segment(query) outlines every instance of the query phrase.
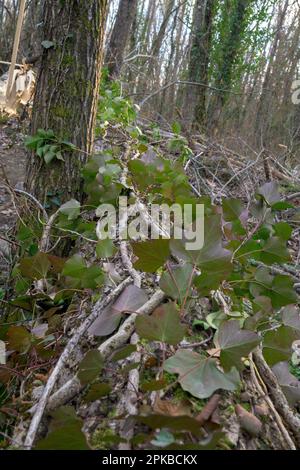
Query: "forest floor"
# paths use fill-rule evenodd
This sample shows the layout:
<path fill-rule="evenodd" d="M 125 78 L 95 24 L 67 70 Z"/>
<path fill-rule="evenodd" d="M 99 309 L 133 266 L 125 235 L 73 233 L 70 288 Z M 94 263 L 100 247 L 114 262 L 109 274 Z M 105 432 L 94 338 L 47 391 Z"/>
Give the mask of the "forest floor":
<path fill-rule="evenodd" d="M 205 428 L 204 437 L 211 434 L 220 441 L 217 446 L 222 449 L 285 449 L 292 445 L 286 438 L 286 429 L 276 411 L 271 412 L 256 381 L 255 371 L 247 367 L 242 376 L 242 388 L 234 393 L 226 391 L 213 395 L 209 400 L 196 398 L 184 391 L 171 374 L 163 376 L 169 385 L 164 392 L 145 394 L 132 389 L 132 381 L 137 377 L 143 387 L 160 376 L 161 352 L 155 343 L 147 347 L 142 343 L 142 349 L 118 360 L 119 365 L 109 356 L 109 367 L 103 371 L 104 380 L 112 385 L 112 392 L 99 400 L 87 400 L 81 388 L 68 401 L 74 404 L 77 416 L 82 420 L 84 432 L 92 448 L 99 449 L 113 448 L 119 445 L 121 449 L 125 440 L 119 440 L 115 432 L 120 430 L 120 420 L 114 417 L 126 415 L 131 405 L 135 408 L 139 405 L 143 413 L 151 410 L 157 415 L 165 414 L 175 418 L 183 415 L 196 416 Z M 218 204 L 222 197 L 236 197 L 248 202 L 253 189 L 265 181 L 262 159 L 257 154 L 251 161 L 218 144 L 203 140 L 199 137 L 191 144 L 195 156 L 191 156 L 186 160 L 185 169 L 194 192 L 208 195 Z M 4 179 L 9 182 L 11 188 L 23 189 L 25 169 L 24 128 L 16 121 L 12 120 L 0 125 L 0 161 Z M 184 349 L 194 344 L 193 349 L 199 352 L 213 351 L 213 335 L 194 325 L 195 320 L 199 325 L 213 310 L 222 311 L 226 297 L 209 298 L 201 296 L 192 307 L 186 325 L 191 333 L 188 343 L 181 342 Z M 98 304 L 89 289 L 84 289 L 82 297 L 75 298 L 69 309 L 61 315 L 62 320 L 56 328 L 59 339 L 56 354 L 60 354 L 62 345 L 66 345 L 69 338 L 76 334 L 88 311 L 92 311 Z M 6 250 L 17 216 L 13 201 L 15 197 L 0 182 L 0 230 L 2 238 L 0 248 Z M 136 276 L 136 271 L 128 261 L 128 252 L 123 250 L 110 259 L 110 263 L 103 263 L 103 268 L 107 269 L 110 282 L 103 288 L 103 300 L 110 297 L 114 285 L 125 279 L 125 275 Z M 97 345 L 101 350 L 102 344 L 90 337 L 79 340 L 57 382 L 57 390 L 63 389 L 63 385 L 69 381 L 76 385 L 76 368 L 86 352 Z M 28 381 L 25 392 L 19 403 L 20 408 L 37 402 L 45 389 L 54 364 L 55 355 L 50 361 L 51 367 L 38 366 L 32 380 Z M 176 148 L 169 145 L 177 139 L 175 135 L 162 130 L 158 148 L 154 142 L 143 155 L 144 161 L 151 161 L 155 148 L 172 160 L 177 158 Z M 143 289 L 147 296 L 155 295 L 158 288 L 157 276 L 146 272 L 138 275 Z M 127 140 L 113 127 L 104 140 L 104 148 L 111 148 L 117 140 L 124 153 L 119 157 L 125 159 Z M 96 262 L 94 246 L 83 240 L 76 240 L 76 250 L 85 256 L 88 263 Z M 28 411 L 17 423 L 13 437 L 13 443 L 23 441 L 29 425 Z M 291 184 L 288 174 L 281 174 L 284 195 L 300 189 Z M 0 262 L 0 285 L 7 275 L 10 264 L 2 255 Z M 289 244 L 295 266 L 299 261 L 298 244 L 294 238 Z M 139 424 L 138 429 L 140 438 L 146 437 L 145 427 Z M 96 151 L 103 151 L 103 141 L 96 141 Z M 138 371 L 133 366 L 140 361 L 142 365 Z M 216 446 L 213 437 L 207 448 Z M 128 421 L 129 435 L 132 431 L 132 424 Z M 42 425 L 40 438 L 46 434 Z M 122 342 L 115 350 L 121 352 Z M 121 434 L 126 441 L 127 433 L 125 425 L 125 434 Z M 299 199 L 295 198 L 295 206 L 299 206 Z M 136 399 L 131 403 L 132 395 Z M 117 337 L 118 333 L 109 338 Z M 45 320 L 50 323 L 51 318 Z M 161 439 L 165 437 L 162 432 Z"/>

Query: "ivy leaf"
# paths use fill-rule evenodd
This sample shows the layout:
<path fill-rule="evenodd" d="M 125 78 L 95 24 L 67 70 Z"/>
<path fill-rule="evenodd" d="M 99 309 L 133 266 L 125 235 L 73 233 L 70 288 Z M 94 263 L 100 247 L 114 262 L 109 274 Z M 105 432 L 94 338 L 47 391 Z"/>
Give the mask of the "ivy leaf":
<path fill-rule="evenodd" d="M 278 263 L 282 263 L 286 262 L 290 260 L 290 254 L 286 246 L 286 242 L 282 238 L 276 237 L 272 237 L 267 241 L 262 250 L 260 258 L 263 263 L 268 264 Z"/>
<path fill-rule="evenodd" d="M 277 378 L 278 382 L 290 405 L 293 407 L 300 401 L 300 381 L 294 376 L 290 373 L 289 366 L 289 362 L 280 362 L 275 365 L 272 369 Z"/>
<path fill-rule="evenodd" d="M 46 164 L 52 163 L 51 162 L 56 156 L 56 152 L 52 150 L 47 151 L 44 155 L 44 160 Z"/>
<path fill-rule="evenodd" d="M 83 432 L 82 433 L 83 421 L 77 417 L 74 408 L 67 406 L 60 408 L 54 412 L 52 414 L 53 419 L 50 424 L 50 431 L 46 438 L 39 441 L 35 447 L 35 449 L 40 450 L 90 450 Z"/>
<path fill-rule="evenodd" d="M 30 349 L 31 345 L 31 336 L 30 334 L 24 327 L 20 326 L 11 326 L 7 332 L 8 344 L 9 349 L 17 351 L 21 353 L 25 353 L 26 352 Z"/>
<path fill-rule="evenodd" d="M 91 335 L 98 336 L 106 336 L 112 333 L 118 326 L 121 320 L 122 314 L 127 313 L 135 312 L 147 302 L 148 298 L 144 290 L 133 285 L 129 285 L 124 290 L 118 299 L 113 303 L 109 305 L 102 311 L 100 315 L 91 326 L 88 331 Z"/>
<path fill-rule="evenodd" d="M 232 222 L 239 218 L 243 211 L 244 210 L 243 205 L 241 200 L 237 199 L 224 199 L 223 204 L 222 203 L 224 220 L 228 222 Z"/>
<path fill-rule="evenodd" d="M 26 137 L 25 141 L 25 145 L 28 149 L 35 150 L 41 142 L 43 142 L 44 139 L 38 135 L 33 135 L 35 136 L 30 136 Z"/>
<path fill-rule="evenodd" d="M 86 269 L 86 265 L 83 259 L 80 255 L 74 255 L 67 261 L 63 270 L 62 274 L 65 276 L 69 276 L 76 279 L 80 279 L 85 271 Z"/>
<path fill-rule="evenodd" d="M 293 205 L 285 201 L 280 201 L 278 202 L 277 202 L 272 205 L 272 209 L 275 211 L 281 211 L 289 209 L 293 209 L 294 207 Z"/>
<path fill-rule="evenodd" d="M 156 240 L 152 240 L 143 242 L 135 242 L 131 243 L 132 248 L 135 255 L 139 258 L 137 262 L 135 262 L 134 267 L 139 270 L 152 273 L 164 265 L 168 258 L 170 254 L 169 244 L 169 240 L 161 239 Z"/>
<path fill-rule="evenodd" d="M 228 278 L 232 270 L 232 253 L 223 247 L 221 224 L 221 219 L 219 215 L 205 217 L 204 224 L 204 245 L 201 250 L 189 251 L 185 250 L 184 242 L 180 240 L 172 240 L 170 244 L 171 250 L 174 255 L 197 266 L 201 269 L 201 275 L 196 278 L 195 283 L 196 287 L 203 295 L 210 290 L 217 288 L 222 281 Z"/>
<path fill-rule="evenodd" d="M 145 392 L 154 391 L 158 391 L 163 389 L 167 386 L 167 382 L 163 379 L 159 380 L 155 380 L 147 382 L 141 385 L 141 390 Z"/>
<path fill-rule="evenodd" d="M 112 390 L 111 386 L 109 384 L 105 383 L 98 383 L 96 384 L 92 384 L 87 394 L 84 399 L 85 402 L 88 403 L 95 401 L 103 397 L 108 395 Z"/>
<path fill-rule="evenodd" d="M 192 283 L 193 277 L 192 275 L 194 270 L 192 264 L 187 263 L 182 266 L 170 267 L 169 271 L 166 272 L 165 271 L 160 280 L 160 288 L 165 292 L 167 296 L 175 300 L 179 300 L 181 304 L 187 295 Z"/>
<path fill-rule="evenodd" d="M 110 239 L 106 239 L 98 242 L 96 248 L 96 253 L 98 257 L 102 259 L 105 258 L 109 258 L 115 255 L 115 254 L 117 250 L 113 243 L 114 242 Z"/>
<path fill-rule="evenodd" d="M 273 225 L 273 226 L 276 236 L 286 241 L 288 241 L 291 237 L 293 230 L 291 226 L 288 223 L 284 222 L 280 222 L 278 223 Z"/>
<path fill-rule="evenodd" d="M 241 363 L 241 357 L 245 357 L 259 344 L 260 340 L 259 336 L 255 333 L 250 331 L 242 330 L 238 321 L 233 320 L 222 323 L 217 333 L 215 342 L 216 346 L 221 349 L 221 353 L 220 358 L 221 364 L 226 371 L 230 370 L 234 366 L 240 369 Z"/>
<path fill-rule="evenodd" d="M 289 360 L 291 356 L 293 342 L 300 338 L 300 332 L 286 326 L 282 326 L 275 330 L 269 331 L 265 334 L 263 341 L 263 354 L 267 363 L 271 366 L 283 361 Z"/>
<path fill-rule="evenodd" d="M 255 283 L 250 282 L 250 290 L 251 294 L 255 297 L 262 296 L 266 296 L 270 298 L 275 309 L 280 308 L 284 306 L 292 304 L 297 303 L 298 297 L 294 289 L 294 285 L 293 281 L 289 276 L 283 275 L 278 275 L 272 276 L 267 268 L 261 267 L 263 268 L 258 268 L 255 274 Z"/>
<path fill-rule="evenodd" d="M 175 373 L 179 375 L 178 379 L 183 389 L 198 398 L 202 399 L 210 397 L 216 390 L 221 389 L 232 391 L 236 389 L 240 381 L 239 375 L 236 369 L 233 368 L 229 373 L 222 373 L 217 367 L 217 360 L 210 358 L 206 359 L 202 356 L 196 353 L 186 350 L 178 350 L 174 356 L 166 360 L 164 364 L 164 370 L 170 373 Z"/>
<path fill-rule="evenodd" d="M 80 286 L 83 288 L 90 289 L 94 289 L 99 286 L 103 284 L 105 278 L 103 272 L 101 268 L 95 265 L 94 265 L 87 268 L 86 269 L 82 277 L 80 282 Z"/>
<path fill-rule="evenodd" d="M 45 49 L 49 49 L 54 47 L 55 45 L 55 43 L 53 41 L 45 40 L 44 41 L 43 40 L 41 44 Z"/>
<path fill-rule="evenodd" d="M 136 330 L 139 336 L 140 336 L 151 341 L 160 341 L 172 345 L 177 345 L 184 337 L 185 333 L 185 329 L 180 321 L 180 314 L 174 303 L 168 303 L 156 309 L 152 316 L 143 316 L 141 315 L 136 318 Z"/>
<path fill-rule="evenodd" d="M 102 284 L 104 279 L 103 271 L 99 266 L 94 265 L 87 267 L 85 262 L 83 258 L 79 255 L 75 255 L 67 261 L 62 272 L 63 275 L 75 280 L 74 282 L 72 281 L 71 283 L 74 288 L 88 288 L 93 289 Z"/>
<path fill-rule="evenodd" d="M 80 204 L 77 200 L 73 199 L 71 199 L 71 200 L 67 202 L 60 207 L 59 211 L 65 215 L 68 216 L 68 220 L 73 220 L 77 219 L 80 214 Z"/>
<path fill-rule="evenodd" d="M 277 182 L 271 181 L 273 182 L 269 182 L 265 183 L 262 187 L 261 186 L 257 192 L 257 195 L 262 197 L 269 206 L 271 206 L 276 203 L 280 201 L 281 197 L 279 191 L 279 186 Z"/>
<path fill-rule="evenodd" d="M 111 359 L 113 362 L 117 362 L 125 359 L 135 352 L 137 349 L 136 345 L 130 345 L 132 344 L 128 345 L 118 351 L 116 351 L 113 355 Z"/>
<path fill-rule="evenodd" d="M 284 325 L 294 329 L 300 332 L 300 314 L 299 309 L 295 306 L 292 305 L 285 307 L 282 312 L 282 321 Z"/>
<path fill-rule="evenodd" d="M 33 256 L 34 257 L 29 257 L 21 259 L 19 268 L 22 275 L 33 280 L 38 280 L 46 278 L 49 270 L 51 268 L 51 264 L 48 258 L 47 254 L 40 252 Z"/>
<path fill-rule="evenodd" d="M 85 356 L 79 365 L 77 376 L 80 381 L 82 385 L 87 385 L 94 381 L 99 375 L 104 365 L 104 360 L 102 356 L 98 350 L 90 350 Z"/>
<path fill-rule="evenodd" d="M 172 125 L 172 130 L 174 134 L 180 134 L 181 130 L 181 126 L 179 122 L 174 122 Z"/>

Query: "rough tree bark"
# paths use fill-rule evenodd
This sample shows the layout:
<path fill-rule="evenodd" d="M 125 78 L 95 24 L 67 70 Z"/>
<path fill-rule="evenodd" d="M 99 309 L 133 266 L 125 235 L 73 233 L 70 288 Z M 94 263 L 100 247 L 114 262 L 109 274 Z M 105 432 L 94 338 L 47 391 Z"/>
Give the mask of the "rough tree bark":
<path fill-rule="evenodd" d="M 132 26 L 136 16 L 137 4 L 137 0 L 120 0 L 120 2 L 116 18 L 110 41 L 105 58 L 105 63 L 108 67 L 110 78 L 116 78 L 119 76 L 123 62 L 125 50 L 129 39 Z"/>
<path fill-rule="evenodd" d="M 38 77 L 33 109 L 31 128 L 31 134 L 35 135 L 38 129 L 53 130 L 57 138 L 69 140 L 80 150 L 64 154 L 64 161 L 54 160 L 48 165 L 32 152 L 28 157 L 26 179 L 26 189 L 45 205 L 48 195 L 57 195 L 62 203 L 73 197 L 81 200 L 82 194 L 81 167 L 86 162 L 88 154 L 92 151 L 101 67 L 105 26 L 108 0 L 53 0 L 45 3 L 43 18 L 43 40 L 47 40 L 50 47 L 44 49 Z"/>
<path fill-rule="evenodd" d="M 262 86 L 262 90 L 257 108 L 257 112 L 255 124 L 255 131 L 256 143 L 258 150 L 267 147 L 267 139 L 270 127 L 270 120 L 269 111 L 270 103 L 273 98 L 271 91 L 271 82 L 273 78 L 273 69 L 277 51 L 280 41 L 282 33 L 282 30 L 286 17 L 290 0 L 286 0 L 282 8 L 279 7 L 278 16 L 275 28 L 275 34 L 269 55 L 270 59 L 267 66 Z"/>
<path fill-rule="evenodd" d="M 201 126 L 205 125 L 206 119 L 206 104 L 207 88 L 205 87 L 208 83 L 208 70 L 212 31 L 213 9 L 214 0 L 196 0 L 194 9 L 192 33 L 192 40 L 190 52 L 188 74 L 187 80 L 193 82 L 201 83 L 203 86 L 187 86 L 185 96 L 183 111 L 183 116 L 185 125 L 188 129 L 194 124 Z"/>
<path fill-rule="evenodd" d="M 232 4 L 232 10 L 230 13 L 228 33 L 221 47 L 221 61 L 215 84 L 215 86 L 218 90 L 212 100 L 210 107 L 210 120 L 209 124 L 211 130 L 215 130 L 217 126 L 222 110 L 230 92 L 235 61 L 240 50 L 241 43 L 245 29 L 248 9 L 251 3 L 251 0 L 238 0 L 233 3 L 227 1 L 229 8 Z"/>

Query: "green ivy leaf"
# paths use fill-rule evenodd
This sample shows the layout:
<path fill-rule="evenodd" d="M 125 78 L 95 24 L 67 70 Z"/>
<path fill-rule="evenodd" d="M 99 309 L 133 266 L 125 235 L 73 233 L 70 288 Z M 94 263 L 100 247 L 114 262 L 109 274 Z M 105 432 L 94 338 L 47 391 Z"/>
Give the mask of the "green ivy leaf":
<path fill-rule="evenodd" d="M 112 390 L 112 388 L 109 384 L 105 383 L 98 383 L 96 384 L 92 384 L 87 394 L 84 399 L 85 402 L 88 403 L 95 401 L 103 397 L 108 395 Z"/>
<path fill-rule="evenodd" d="M 167 386 L 167 382 L 163 379 L 159 380 L 153 380 L 142 384 L 140 388 L 141 388 L 141 390 L 145 392 L 154 391 L 158 391 L 163 389 Z"/>
<path fill-rule="evenodd" d="M 75 280 L 75 281 L 70 284 L 75 288 L 88 288 L 93 289 L 102 284 L 104 280 L 104 276 L 103 272 L 101 268 L 95 265 L 88 267 L 83 259 L 80 255 L 75 255 L 67 261 L 64 266 L 62 273 L 63 275 Z"/>
<path fill-rule="evenodd" d="M 117 250 L 113 243 L 114 242 L 110 239 L 106 239 L 98 242 L 96 248 L 96 253 L 98 257 L 102 259 L 105 258 L 109 258 L 115 255 L 115 254 Z"/>
<path fill-rule="evenodd" d="M 255 297 L 262 296 L 266 296 L 270 298 L 275 309 L 291 304 L 297 303 L 298 297 L 294 289 L 294 285 L 293 281 L 289 276 L 281 275 L 272 276 L 267 268 L 262 267 L 257 269 L 255 276 L 256 283 L 250 283 L 250 290 L 251 294 Z"/>
<path fill-rule="evenodd" d="M 268 364 L 272 366 L 279 362 L 289 360 L 291 356 L 292 346 L 293 342 L 300 338 L 300 332 L 293 329 L 293 328 L 282 326 L 275 330 L 269 331 L 265 334 L 263 341 L 263 354 Z"/>
<path fill-rule="evenodd" d="M 216 335 L 215 341 L 216 347 L 221 349 L 220 361 L 223 368 L 227 371 L 231 369 L 234 366 L 240 369 L 241 367 L 241 357 L 247 357 L 250 352 L 259 344 L 260 340 L 259 336 L 253 332 L 241 329 L 239 321 L 232 320 L 222 323 Z"/>
<path fill-rule="evenodd" d="M 272 209 L 276 211 L 281 211 L 289 209 L 293 209 L 294 207 L 293 205 L 287 202 L 283 201 L 279 201 L 272 205 Z"/>
<path fill-rule="evenodd" d="M 74 220 L 78 218 L 80 214 L 80 209 L 81 205 L 80 204 L 77 200 L 73 199 L 71 199 L 71 200 L 62 205 L 59 210 L 60 212 L 68 217 L 68 220 Z"/>
<path fill-rule="evenodd" d="M 262 197 L 269 206 L 271 206 L 276 203 L 280 201 L 281 197 L 279 191 L 279 186 L 277 182 L 271 181 L 273 182 L 269 182 L 265 183 L 262 187 L 261 186 L 257 192 L 257 195 Z"/>
<path fill-rule="evenodd" d="M 220 389 L 232 391 L 236 389 L 240 381 L 240 378 L 237 370 L 233 368 L 229 373 L 223 373 L 218 369 L 216 360 L 211 358 L 206 359 L 202 356 L 196 353 L 186 350 L 178 350 L 174 356 L 166 360 L 164 364 L 164 370 L 170 373 L 175 373 L 179 375 L 178 379 L 183 389 L 198 398 L 202 399 L 210 397 L 216 390 Z"/>
<path fill-rule="evenodd" d="M 139 270 L 152 273 L 164 265 L 168 258 L 170 254 L 169 244 L 169 240 L 161 239 L 156 240 L 152 240 L 143 242 L 135 242 L 131 243 L 132 248 L 135 255 L 139 258 L 137 262 L 134 263 L 134 267 Z"/>
<path fill-rule="evenodd" d="M 185 329 L 180 321 L 180 314 L 174 303 L 168 303 L 156 309 L 152 316 L 138 316 L 135 323 L 137 332 L 140 337 L 153 341 L 159 341 L 167 343 L 167 344 L 176 345 L 184 338 L 185 333 Z"/>
<path fill-rule="evenodd" d="M 223 212 L 224 220 L 228 222 L 232 222 L 239 218 L 243 211 L 244 210 L 242 202 L 238 199 L 224 199 L 222 206 L 223 208 Z"/>
<path fill-rule="evenodd" d="M 99 375 L 103 368 L 104 364 L 104 360 L 102 356 L 98 350 L 90 350 L 85 356 L 79 365 L 77 376 L 80 381 L 82 385 L 87 385 L 94 381 Z"/>
<path fill-rule="evenodd" d="M 40 450 L 90 450 L 84 434 L 82 431 L 83 421 L 77 417 L 74 408 L 67 406 L 60 408 L 54 412 L 52 414 L 53 419 L 50 424 L 50 431 L 46 438 L 39 441 L 35 447 L 35 449 Z"/>
<path fill-rule="evenodd" d="M 132 344 L 128 345 L 118 351 L 116 351 L 113 355 L 111 359 L 113 362 L 117 362 L 121 360 L 123 360 L 130 356 L 137 350 L 137 347 L 134 345 L 130 345 Z"/>
<path fill-rule="evenodd" d="M 51 264 L 48 258 L 47 254 L 40 252 L 35 255 L 36 256 L 21 259 L 19 268 L 22 275 L 25 277 L 35 280 L 46 279 L 48 272 L 51 267 Z"/>
<path fill-rule="evenodd" d="M 160 280 L 160 288 L 165 292 L 167 296 L 175 300 L 179 300 L 181 304 L 189 293 L 189 289 L 190 290 L 193 283 L 193 272 L 194 270 L 192 264 L 187 263 L 182 266 L 169 267 L 169 271 L 164 272 Z"/>
<path fill-rule="evenodd" d="M 288 262 L 290 259 L 290 254 L 286 246 L 286 242 L 282 238 L 276 237 L 271 237 L 266 243 L 262 249 L 260 258 L 262 262 L 266 264 L 281 263 Z"/>
<path fill-rule="evenodd" d="M 49 49 L 54 47 L 55 45 L 55 43 L 53 41 L 45 40 L 44 41 L 43 40 L 41 44 L 45 49 Z"/>
<path fill-rule="evenodd" d="M 69 276 L 76 279 L 80 279 L 85 271 L 86 270 L 86 266 L 85 262 L 81 256 L 79 255 L 73 255 L 65 264 L 65 266 L 62 272 L 63 276 Z"/>
<path fill-rule="evenodd" d="M 195 284 L 198 290 L 204 295 L 209 291 L 217 288 L 222 281 L 228 278 L 233 268 L 232 261 L 232 253 L 223 247 L 221 225 L 221 219 L 219 215 L 205 217 L 204 224 L 204 245 L 202 249 L 198 251 L 189 251 L 185 250 L 184 242 L 180 240 L 172 240 L 170 244 L 172 253 L 180 258 L 198 266 L 201 271 L 201 275 L 195 279 Z"/>
<path fill-rule="evenodd" d="M 300 314 L 299 309 L 295 306 L 292 305 L 285 307 L 282 312 L 282 321 L 284 325 L 294 329 L 300 332 Z"/>
<path fill-rule="evenodd" d="M 296 404 L 300 402 L 300 381 L 294 376 L 290 373 L 289 366 L 289 362 L 280 362 L 275 365 L 272 369 L 277 378 L 278 382 L 290 405 L 290 406 L 294 407 Z"/>
<path fill-rule="evenodd" d="M 30 348 L 32 343 L 32 339 L 31 335 L 24 327 L 20 326 L 11 326 L 7 332 L 8 346 L 10 350 L 14 350 L 23 353 L 27 352 Z"/>
<path fill-rule="evenodd" d="M 288 223 L 284 222 L 279 222 L 273 226 L 275 233 L 278 237 L 286 241 L 287 241 L 291 238 L 292 232 L 293 231 L 291 226 Z"/>

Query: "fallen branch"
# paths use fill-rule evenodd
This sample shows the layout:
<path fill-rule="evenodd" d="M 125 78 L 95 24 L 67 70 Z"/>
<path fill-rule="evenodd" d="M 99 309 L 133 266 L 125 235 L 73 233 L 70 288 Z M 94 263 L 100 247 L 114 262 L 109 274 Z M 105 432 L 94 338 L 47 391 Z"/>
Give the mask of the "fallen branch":
<path fill-rule="evenodd" d="M 298 446 L 300 446 L 300 418 L 292 411 L 282 390 L 274 374 L 266 362 L 264 358 L 260 349 L 256 349 L 253 354 L 253 357 L 257 368 L 263 380 L 266 385 L 273 402 L 276 409 L 283 419 L 293 434 Z"/>
<path fill-rule="evenodd" d="M 153 295 L 148 302 L 147 302 L 135 313 L 130 315 L 120 328 L 116 334 L 112 336 L 99 346 L 98 350 L 104 358 L 108 358 L 114 351 L 125 344 L 133 334 L 135 329 L 135 322 L 137 315 L 148 315 L 157 307 L 162 303 L 165 298 L 165 294 L 159 290 L 153 294 Z M 49 412 L 63 405 L 79 394 L 83 388 L 76 375 L 74 376 L 50 397 L 46 409 Z"/>
<path fill-rule="evenodd" d="M 137 394 L 139 387 L 140 377 L 139 368 L 135 368 L 129 372 L 126 391 L 122 399 L 122 407 L 129 416 L 133 416 L 137 414 Z M 131 276 L 134 280 L 134 284 L 139 288 L 141 287 L 141 274 L 134 268 L 128 252 L 128 245 L 126 241 L 122 241 L 120 245 L 120 250 L 123 264 Z M 130 450 L 131 448 L 129 442 L 134 434 L 134 429 L 133 425 L 129 430 L 123 427 L 120 436 L 128 441 L 124 444 L 120 444 L 120 450 Z M 136 350 L 130 357 L 129 360 L 133 363 L 140 363 L 142 358 L 140 351 Z M 137 333 L 134 333 L 131 338 L 130 344 L 137 346 L 140 339 Z"/>
<path fill-rule="evenodd" d="M 81 338 L 92 324 L 98 317 L 100 312 L 110 303 L 119 296 L 126 286 L 127 286 L 132 282 L 132 278 L 127 278 L 110 294 L 101 301 L 97 302 L 88 318 L 87 318 L 77 330 L 68 343 L 55 366 L 48 380 L 40 399 L 34 412 L 24 444 L 25 449 L 30 449 L 34 443 L 38 429 L 46 407 L 49 398 L 61 371 L 69 358 L 71 353 L 78 344 Z"/>

